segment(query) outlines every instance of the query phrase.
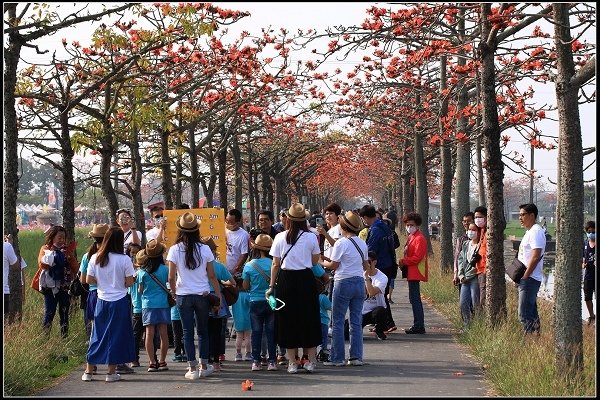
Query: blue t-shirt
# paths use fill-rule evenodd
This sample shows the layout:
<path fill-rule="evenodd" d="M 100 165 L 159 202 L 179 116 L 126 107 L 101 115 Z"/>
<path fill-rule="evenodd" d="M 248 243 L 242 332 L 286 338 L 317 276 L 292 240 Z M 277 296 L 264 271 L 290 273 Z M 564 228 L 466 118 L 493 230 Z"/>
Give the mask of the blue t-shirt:
<path fill-rule="evenodd" d="M 250 282 L 249 297 L 250 302 L 259 301 L 266 301 L 265 292 L 269 289 L 270 281 L 272 260 L 267 257 L 258 259 L 254 259 L 247 263 L 245 265 L 242 272 L 242 278 Z M 264 272 L 269 279 L 268 282 L 264 275 L 255 269 L 254 265 Z"/>
<path fill-rule="evenodd" d="M 142 314 L 142 296 L 139 292 L 139 284 L 137 278 L 140 271 L 141 271 L 139 267 L 135 267 L 136 272 L 134 282 L 131 287 L 128 288 L 129 293 L 131 298 L 132 304 L 133 314 Z"/>
<path fill-rule="evenodd" d="M 213 267 L 216 279 L 220 282 L 221 281 L 233 280 L 231 273 L 227 270 L 226 266 L 215 259 L 213 262 Z M 225 300 L 221 285 L 221 306 L 219 310 L 216 314 L 211 309 L 209 312 L 209 316 L 216 318 L 226 318 L 231 316 L 231 314 Z M 209 284 L 211 293 L 216 293 L 212 285 L 209 280 Z"/>
<path fill-rule="evenodd" d="M 332 306 L 332 304 L 329 298 L 326 294 L 322 293 L 319 296 L 320 312 L 320 316 L 321 324 L 329 325 L 330 318 L 329 315 L 328 310 L 331 310 Z"/>
<path fill-rule="evenodd" d="M 151 278 L 146 270 L 140 269 L 137 280 L 139 284 L 143 285 L 142 302 L 142 309 L 159 308 L 169 308 L 166 291 L 157 283 Z M 153 274 L 165 287 L 168 280 L 168 268 L 162 263 Z"/>
<path fill-rule="evenodd" d="M 88 253 L 86 252 L 81 259 L 79 271 L 83 274 L 87 274 L 88 266 L 89 262 L 88 257 Z M 89 290 L 97 290 L 97 285 L 95 284 L 89 284 Z"/>

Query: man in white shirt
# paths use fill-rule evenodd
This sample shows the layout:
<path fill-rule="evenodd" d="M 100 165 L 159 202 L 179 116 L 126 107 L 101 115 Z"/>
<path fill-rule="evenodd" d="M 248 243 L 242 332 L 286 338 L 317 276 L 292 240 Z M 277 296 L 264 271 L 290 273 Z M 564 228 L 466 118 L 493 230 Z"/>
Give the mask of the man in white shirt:
<path fill-rule="evenodd" d="M 242 215 L 240 211 L 236 209 L 232 209 L 228 213 L 225 219 L 226 229 L 227 251 L 226 249 L 226 265 L 228 270 L 234 277 L 237 275 L 241 275 L 243 268 L 248 256 L 249 248 L 249 243 L 250 237 L 248 232 L 241 228 Z"/>
<path fill-rule="evenodd" d="M 157 242 L 162 242 L 164 238 L 164 231 L 165 225 L 163 216 L 164 206 L 164 202 L 158 202 L 160 203 L 155 203 L 148 206 L 152 218 L 153 224 L 153 228 L 146 232 L 146 240 L 147 242 L 153 239 L 157 240 Z"/>
<path fill-rule="evenodd" d="M 362 312 L 362 327 L 371 324 L 375 324 L 375 332 L 378 340 L 385 340 L 387 337 L 384 331 L 387 326 L 387 312 L 384 294 L 388 279 L 386 275 L 376 268 L 377 256 L 375 252 L 369 250 L 368 257 L 369 270 L 364 271 L 365 287 L 368 298 L 364 301 Z M 345 340 L 349 340 L 349 323 L 346 318 L 344 329 Z"/>

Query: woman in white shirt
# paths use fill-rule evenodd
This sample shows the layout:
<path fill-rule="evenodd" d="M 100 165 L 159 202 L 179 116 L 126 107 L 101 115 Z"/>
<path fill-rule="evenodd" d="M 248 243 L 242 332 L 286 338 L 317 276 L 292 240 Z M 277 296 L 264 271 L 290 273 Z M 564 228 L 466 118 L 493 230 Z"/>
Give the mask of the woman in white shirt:
<path fill-rule="evenodd" d="M 86 370 L 82 376 L 82 381 L 91 381 L 94 366 L 98 364 L 108 364 L 108 371 L 105 380 L 109 382 L 120 380 L 120 376 L 116 371 L 117 364 L 124 364 L 135 360 L 135 354 L 133 330 L 131 322 L 131 307 L 127 288 L 133 284 L 134 278 L 134 269 L 131 259 L 122 252 L 124 238 L 122 229 L 118 227 L 112 227 L 106 233 L 98 251 L 90 258 L 86 278 L 87 283 L 97 286 L 97 301 L 94 316 L 94 322 L 88 350 Z"/>
<path fill-rule="evenodd" d="M 216 278 L 213 267 L 214 255 L 209 246 L 201 242 L 199 233 L 200 223 L 192 213 L 186 212 L 175 221 L 178 229 L 178 235 L 174 245 L 170 247 L 166 260 L 169 268 L 169 286 L 172 294 L 176 295 L 177 305 L 180 314 L 183 331 L 184 347 L 188 362 L 189 368 L 184 378 L 193 380 L 208 376 L 214 371 L 213 366 L 208 364 L 209 350 L 208 325 L 209 313 L 211 306 L 207 297 L 211 289 L 209 282 L 211 283 L 219 302 L 221 298 L 220 286 Z M 199 371 L 194 342 L 194 320 L 196 323 L 197 333 L 199 337 L 199 344 L 201 369 Z M 219 310 L 220 304 L 215 304 L 215 312 Z"/>
<path fill-rule="evenodd" d="M 276 235 L 269 254 L 273 257 L 270 285 L 265 294 L 267 298 L 272 293 L 286 304 L 275 313 L 276 339 L 279 346 L 287 349 L 289 359 L 288 373 L 296 373 L 298 366 L 297 362 L 298 348 L 302 348 L 309 360 L 303 367 L 308 372 L 313 372 L 316 364 L 316 348 L 321 342 L 320 308 L 315 278 L 311 269 L 313 265 L 319 261 L 320 251 L 317 237 L 309 231 L 306 221 L 305 210 L 303 204 L 295 203 L 289 208 L 287 230 Z"/>
<path fill-rule="evenodd" d="M 348 364 L 358 366 L 363 365 L 362 309 L 365 298 L 365 286 L 363 274 L 369 268 L 368 261 L 368 248 L 365 242 L 357 236 L 363 227 L 360 217 L 351 211 L 339 217 L 342 236 L 335 242 L 331 255 L 331 261 L 323 260 L 321 264 L 328 269 L 335 271 L 334 278 L 335 282 L 333 290 L 332 303 L 332 346 L 329 361 L 323 365 L 342 366 L 345 360 L 344 325 L 346 312 L 349 312 L 350 338 L 350 343 Z"/>

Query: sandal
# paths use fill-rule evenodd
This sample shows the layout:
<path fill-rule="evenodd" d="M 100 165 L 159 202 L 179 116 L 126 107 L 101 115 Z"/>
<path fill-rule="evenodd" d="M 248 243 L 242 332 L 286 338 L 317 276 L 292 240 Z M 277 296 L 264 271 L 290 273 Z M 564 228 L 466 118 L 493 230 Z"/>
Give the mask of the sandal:
<path fill-rule="evenodd" d="M 158 363 L 158 371 L 167 371 L 169 369 L 166 361 L 165 361 Z"/>
<path fill-rule="evenodd" d="M 152 362 L 149 366 L 147 371 L 150 372 L 155 372 L 159 371 L 158 366 L 156 364 L 152 364 Z"/>

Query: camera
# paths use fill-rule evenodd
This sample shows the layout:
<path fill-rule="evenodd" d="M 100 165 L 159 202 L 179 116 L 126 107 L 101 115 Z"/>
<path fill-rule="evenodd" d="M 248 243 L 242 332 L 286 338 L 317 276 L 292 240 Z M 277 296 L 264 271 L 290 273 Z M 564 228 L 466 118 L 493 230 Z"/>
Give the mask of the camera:
<path fill-rule="evenodd" d="M 325 221 L 324 218 L 320 217 L 317 217 L 315 220 L 316 225 L 323 225 L 323 226 L 325 225 Z"/>
<path fill-rule="evenodd" d="M 249 234 L 252 240 L 255 240 L 258 235 L 264 233 L 260 228 L 255 227 L 251 229 L 250 228 Z"/>

